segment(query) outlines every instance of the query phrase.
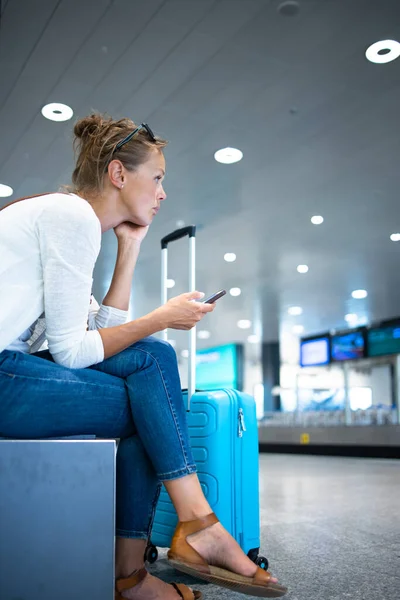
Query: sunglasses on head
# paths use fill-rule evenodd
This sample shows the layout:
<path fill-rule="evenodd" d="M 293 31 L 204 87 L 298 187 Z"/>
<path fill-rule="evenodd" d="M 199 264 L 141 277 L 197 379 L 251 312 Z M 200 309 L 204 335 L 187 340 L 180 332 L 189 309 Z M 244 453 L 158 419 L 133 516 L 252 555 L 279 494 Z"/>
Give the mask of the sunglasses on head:
<path fill-rule="evenodd" d="M 129 134 L 125 138 L 118 142 L 112 152 L 112 155 L 132 139 L 136 135 L 143 129 L 145 129 L 151 141 L 154 142 L 156 141 L 156 137 L 151 129 L 148 124 L 144 123 L 137 127 Z M 111 157 L 109 161 L 108 161 L 106 169 L 107 169 L 109 163 L 112 159 Z"/>
<path fill-rule="evenodd" d="M 135 128 L 135 129 L 116 145 L 113 151 L 113 154 L 123 146 L 127 143 L 137 134 L 143 129 L 145 129 L 151 140 L 151 141 L 155 142 L 156 140 L 155 136 L 150 127 L 146 123 L 142 123 L 141 125 Z"/>

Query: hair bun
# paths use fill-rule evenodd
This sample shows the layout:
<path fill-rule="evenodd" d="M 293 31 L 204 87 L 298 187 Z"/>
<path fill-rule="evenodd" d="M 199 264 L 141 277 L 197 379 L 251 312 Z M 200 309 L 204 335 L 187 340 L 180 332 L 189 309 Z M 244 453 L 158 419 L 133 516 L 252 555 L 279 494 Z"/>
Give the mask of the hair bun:
<path fill-rule="evenodd" d="M 99 114 L 92 114 L 77 121 L 74 127 L 74 135 L 79 139 L 83 139 L 87 137 L 91 137 L 96 136 L 101 132 L 104 126 L 104 118 Z"/>

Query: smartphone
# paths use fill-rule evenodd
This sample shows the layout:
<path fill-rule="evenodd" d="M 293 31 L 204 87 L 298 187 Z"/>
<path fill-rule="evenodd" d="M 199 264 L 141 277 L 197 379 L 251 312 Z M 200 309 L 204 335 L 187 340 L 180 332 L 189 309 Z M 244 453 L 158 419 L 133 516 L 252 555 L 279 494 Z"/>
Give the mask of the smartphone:
<path fill-rule="evenodd" d="M 209 297 L 202 302 L 211 304 L 215 302 L 220 298 L 226 294 L 226 290 L 220 290 Z"/>

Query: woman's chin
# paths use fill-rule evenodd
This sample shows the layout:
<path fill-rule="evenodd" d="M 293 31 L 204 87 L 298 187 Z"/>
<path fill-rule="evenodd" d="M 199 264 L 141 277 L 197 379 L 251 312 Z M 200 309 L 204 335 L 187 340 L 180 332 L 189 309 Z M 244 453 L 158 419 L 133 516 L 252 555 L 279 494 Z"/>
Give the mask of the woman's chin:
<path fill-rule="evenodd" d="M 152 222 L 154 215 L 152 217 L 148 218 L 138 218 L 136 217 L 131 219 L 130 222 L 135 225 L 142 227 L 146 227 L 150 225 Z"/>
<path fill-rule="evenodd" d="M 147 225 L 150 225 L 153 221 L 154 219 L 157 215 L 157 213 L 153 212 L 150 216 L 148 220 Z"/>

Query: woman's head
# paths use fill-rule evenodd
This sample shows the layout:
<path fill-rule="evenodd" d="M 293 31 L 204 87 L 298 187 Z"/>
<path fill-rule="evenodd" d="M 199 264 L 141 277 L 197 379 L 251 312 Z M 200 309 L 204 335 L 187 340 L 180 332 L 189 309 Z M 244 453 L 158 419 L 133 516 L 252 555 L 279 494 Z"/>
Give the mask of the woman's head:
<path fill-rule="evenodd" d="M 117 121 L 99 114 L 93 114 L 78 121 L 74 128 L 75 139 L 74 146 L 77 153 L 76 165 L 72 178 L 75 192 L 85 197 L 106 197 L 109 193 L 118 194 L 118 204 L 126 212 L 125 219 L 141 225 L 149 225 L 156 213 L 156 209 L 166 196 L 161 183 L 165 173 L 165 161 L 162 150 L 167 145 L 166 141 L 155 137 L 148 128 L 137 125 L 129 119 L 121 119 Z"/>

